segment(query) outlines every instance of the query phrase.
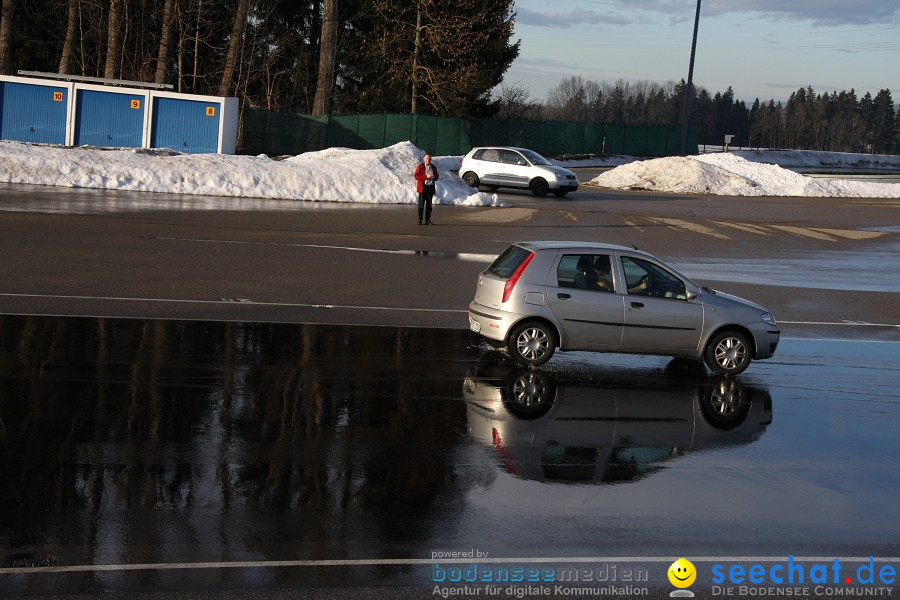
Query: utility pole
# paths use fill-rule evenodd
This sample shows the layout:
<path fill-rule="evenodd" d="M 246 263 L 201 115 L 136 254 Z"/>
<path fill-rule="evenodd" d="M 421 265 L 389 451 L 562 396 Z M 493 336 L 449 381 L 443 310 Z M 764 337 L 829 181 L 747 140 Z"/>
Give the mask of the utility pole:
<path fill-rule="evenodd" d="M 692 95 L 692 84 L 694 64 L 701 4 L 701 0 L 697 0 L 696 12 L 694 25 L 688 77 L 685 91 L 684 114 L 682 123 L 680 147 L 680 153 L 682 156 L 686 155 L 686 150 L 688 125 L 690 110 L 690 102 Z"/>

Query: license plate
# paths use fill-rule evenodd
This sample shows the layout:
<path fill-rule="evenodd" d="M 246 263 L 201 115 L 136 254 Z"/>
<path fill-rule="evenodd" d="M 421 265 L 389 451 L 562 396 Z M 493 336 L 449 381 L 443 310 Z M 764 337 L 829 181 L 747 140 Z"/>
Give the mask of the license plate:
<path fill-rule="evenodd" d="M 480 333 L 481 327 L 481 323 L 470 318 L 470 328 L 473 332 L 478 333 Z"/>

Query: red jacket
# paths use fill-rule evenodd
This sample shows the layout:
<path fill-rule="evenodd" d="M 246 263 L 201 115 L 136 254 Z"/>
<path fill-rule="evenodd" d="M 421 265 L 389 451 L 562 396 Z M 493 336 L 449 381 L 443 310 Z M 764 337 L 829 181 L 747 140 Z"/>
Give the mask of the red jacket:
<path fill-rule="evenodd" d="M 424 163 L 420 163 L 416 168 L 414 176 L 417 182 L 417 192 L 419 193 L 423 192 L 424 183 L 427 178 L 426 173 L 426 167 Z M 436 181 L 439 179 L 438 171 L 436 166 L 433 162 L 429 164 L 434 167 L 434 175 L 433 180 Z"/>

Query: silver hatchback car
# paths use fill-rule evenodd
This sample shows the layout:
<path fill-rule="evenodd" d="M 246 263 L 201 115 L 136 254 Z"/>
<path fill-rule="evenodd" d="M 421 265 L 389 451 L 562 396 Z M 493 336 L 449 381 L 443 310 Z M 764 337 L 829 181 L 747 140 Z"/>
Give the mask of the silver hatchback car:
<path fill-rule="evenodd" d="M 551 192 L 559 198 L 578 189 L 579 182 L 576 174 L 570 170 L 552 164 L 540 154 L 528 149 L 511 147 L 475 147 L 462 158 L 459 175 L 470 187 L 477 188 L 482 185 L 492 190 L 502 187 L 529 189 L 535 196 L 545 196 Z"/>
<path fill-rule="evenodd" d="M 529 367 L 543 364 L 553 356 L 555 349 L 666 355 L 703 358 L 710 369 L 721 375 L 735 375 L 744 371 L 752 360 L 773 357 L 781 334 L 771 313 L 755 303 L 700 286 L 650 254 L 616 245 L 572 242 L 527 242 L 510 245 L 478 278 L 475 296 L 468 309 L 470 328 L 497 347 L 506 347 L 514 360 Z"/>

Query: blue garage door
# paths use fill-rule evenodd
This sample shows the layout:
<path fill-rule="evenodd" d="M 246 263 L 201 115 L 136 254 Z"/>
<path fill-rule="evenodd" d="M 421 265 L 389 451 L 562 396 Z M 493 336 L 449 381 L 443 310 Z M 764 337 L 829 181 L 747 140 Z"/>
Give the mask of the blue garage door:
<path fill-rule="evenodd" d="M 187 153 L 216 153 L 218 149 L 219 128 L 221 104 L 198 101 L 168 98 L 154 98 L 151 138 L 151 148 L 168 148 Z"/>
<path fill-rule="evenodd" d="M 68 99 L 68 90 L 65 88 L 8 82 L 0 82 L 0 139 L 28 142 L 58 144 L 62 145 L 66 143 L 66 123 Z"/>
<path fill-rule="evenodd" d="M 143 142 L 145 99 L 142 95 L 85 90 L 77 90 L 76 103 L 75 144 L 111 147 L 142 147 Z"/>

